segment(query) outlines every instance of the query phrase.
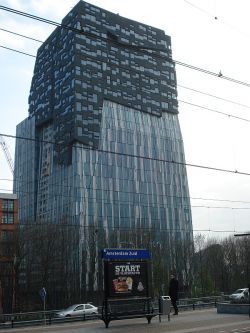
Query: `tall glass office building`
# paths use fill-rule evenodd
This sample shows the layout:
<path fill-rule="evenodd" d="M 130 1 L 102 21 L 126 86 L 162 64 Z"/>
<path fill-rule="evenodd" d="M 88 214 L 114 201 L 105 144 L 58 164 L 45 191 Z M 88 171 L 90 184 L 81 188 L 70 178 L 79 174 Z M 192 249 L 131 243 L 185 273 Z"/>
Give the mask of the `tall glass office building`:
<path fill-rule="evenodd" d="M 29 117 L 17 126 L 17 136 L 27 138 L 17 140 L 16 146 L 14 191 L 19 195 L 19 223 L 34 228 L 36 235 L 45 230 L 56 257 L 50 261 L 45 283 L 55 291 L 71 275 L 71 282 L 65 299 L 76 300 L 84 295 L 89 295 L 102 290 L 102 266 L 99 252 L 102 247 L 148 247 L 154 254 L 155 273 L 152 269 L 153 282 L 164 280 L 171 269 L 177 270 L 184 282 L 188 274 L 187 259 L 185 265 L 178 259 L 180 244 L 192 244 L 192 222 L 183 144 L 179 123 L 175 67 L 172 59 L 170 38 L 161 30 L 122 17 L 87 3 L 80 1 L 71 11 L 38 50 L 29 99 Z M 28 280 L 37 281 L 39 274 L 31 280 L 26 272 L 25 284 Z M 36 260 L 36 273 L 42 261 Z"/>

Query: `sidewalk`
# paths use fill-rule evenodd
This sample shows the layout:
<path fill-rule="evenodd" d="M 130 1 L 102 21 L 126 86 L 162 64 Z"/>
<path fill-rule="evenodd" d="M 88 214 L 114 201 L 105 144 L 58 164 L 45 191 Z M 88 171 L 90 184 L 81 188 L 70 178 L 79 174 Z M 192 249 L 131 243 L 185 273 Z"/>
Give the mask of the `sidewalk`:
<path fill-rule="evenodd" d="M 209 309 L 180 312 L 178 316 L 171 316 L 170 321 L 162 316 L 161 322 L 160 323 L 158 317 L 152 319 L 151 324 L 148 324 L 146 318 L 140 319 L 127 320 L 111 321 L 108 329 L 106 329 L 104 323 L 100 320 L 96 320 L 84 322 L 76 322 L 61 324 L 57 324 L 49 326 L 43 326 L 8 329 L 0 329 L 0 333 L 21 333 L 25 332 L 30 333 L 43 333 L 47 332 L 52 333 L 56 333 L 60 332 L 65 333 L 99 333 L 103 332 L 118 333 L 228 333 L 239 332 L 250 333 L 250 320 L 248 315 L 217 314 L 216 308 L 212 309 Z"/>

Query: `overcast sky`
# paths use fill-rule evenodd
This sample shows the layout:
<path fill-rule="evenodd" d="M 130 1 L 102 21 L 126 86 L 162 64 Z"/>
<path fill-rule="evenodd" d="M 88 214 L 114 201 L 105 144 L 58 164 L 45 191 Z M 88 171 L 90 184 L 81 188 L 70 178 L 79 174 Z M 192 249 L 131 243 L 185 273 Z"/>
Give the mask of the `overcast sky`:
<path fill-rule="evenodd" d="M 179 106 L 179 118 L 183 136 L 187 163 L 202 166 L 238 171 L 234 173 L 218 171 L 196 167 L 187 167 L 193 218 L 193 226 L 195 233 L 210 229 L 208 235 L 212 237 L 224 237 L 235 232 L 244 232 L 250 229 L 250 114 L 250 88 L 245 85 L 233 83 L 222 78 L 209 75 L 177 65 L 176 69 L 177 75 Z M 250 84 L 250 68 L 249 64 L 250 54 L 250 22 L 249 18 L 250 6 L 249 0 L 137 0 L 89 0 L 88 2 L 125 17 L 151 25 L 164 30 L 172 39 L 173 60 L 191 65 L 217 73 Z M 0 133 L 15 135 L 16 125 L 28 116 L 28 99 L 35 59 L 0 47 L 0 108 L 1 112 Z M 54 29 L 53 26 L 38 22 L 0 9 L 0 45 L 35 55 L 40 43 L 28 40 L 6 32 L 1 29 L 11 31 L 44 41 Z M 59 22 L 78 1 L 73 0 L 0 0 L 1 5 Z M 0 193 L 12 189 L 12 176 L 4 155 L 1 149 L 0 154 Z M 5 138 L 13 158 L 14 160 L 14 139 Z M 241 176 L 240 172 L 249 173 Z M 192 103 L 203 107 L 195 107 Z M 207 109 L 217 110 L 217 113 Z M 243 118 L 237 119 L 231 116 Z M 220 98 L 208 96 L 213 95 Z"/>

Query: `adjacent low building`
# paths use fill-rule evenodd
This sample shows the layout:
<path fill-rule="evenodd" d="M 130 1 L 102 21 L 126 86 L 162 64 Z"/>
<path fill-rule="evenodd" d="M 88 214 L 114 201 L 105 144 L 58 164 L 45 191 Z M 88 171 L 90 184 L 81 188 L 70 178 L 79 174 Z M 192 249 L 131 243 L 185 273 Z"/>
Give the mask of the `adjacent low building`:
<path fill-rule="evenodd" d="M 14 281 L 15 277 L 14 270 L 14 263 L 16 252 L 16 235 L 18 219 L 18 207 L 17 196 L 14 194 L 0 193 L 0 313 L 5 312 L 11 312 L 14 305 L 13 302 L 15 292 L 14 289 L 15 282 Z"/>

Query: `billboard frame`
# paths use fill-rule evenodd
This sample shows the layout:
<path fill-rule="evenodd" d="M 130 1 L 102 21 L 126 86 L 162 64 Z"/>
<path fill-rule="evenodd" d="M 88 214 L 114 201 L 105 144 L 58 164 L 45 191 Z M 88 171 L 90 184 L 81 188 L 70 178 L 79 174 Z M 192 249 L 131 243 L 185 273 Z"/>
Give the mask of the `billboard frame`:
<path fill-rule="evenodd" d="M 149 263 L 150 255 L 148 250 L 144 249 L 103 249 L 102 254 L 104 270 L 104 298 L 101 318 L 104 322 L 107 329 L 111 320 L 112 320 L 146 317 L 149 324 L 152 318 L 157 315 L 153 310 L 152 301 L 152 297 L 150 297 L 149 268 Z M 128 302 L 128 308 L 123 306 Z M 137 310 L 130 310 L 134 308 Z"/>

